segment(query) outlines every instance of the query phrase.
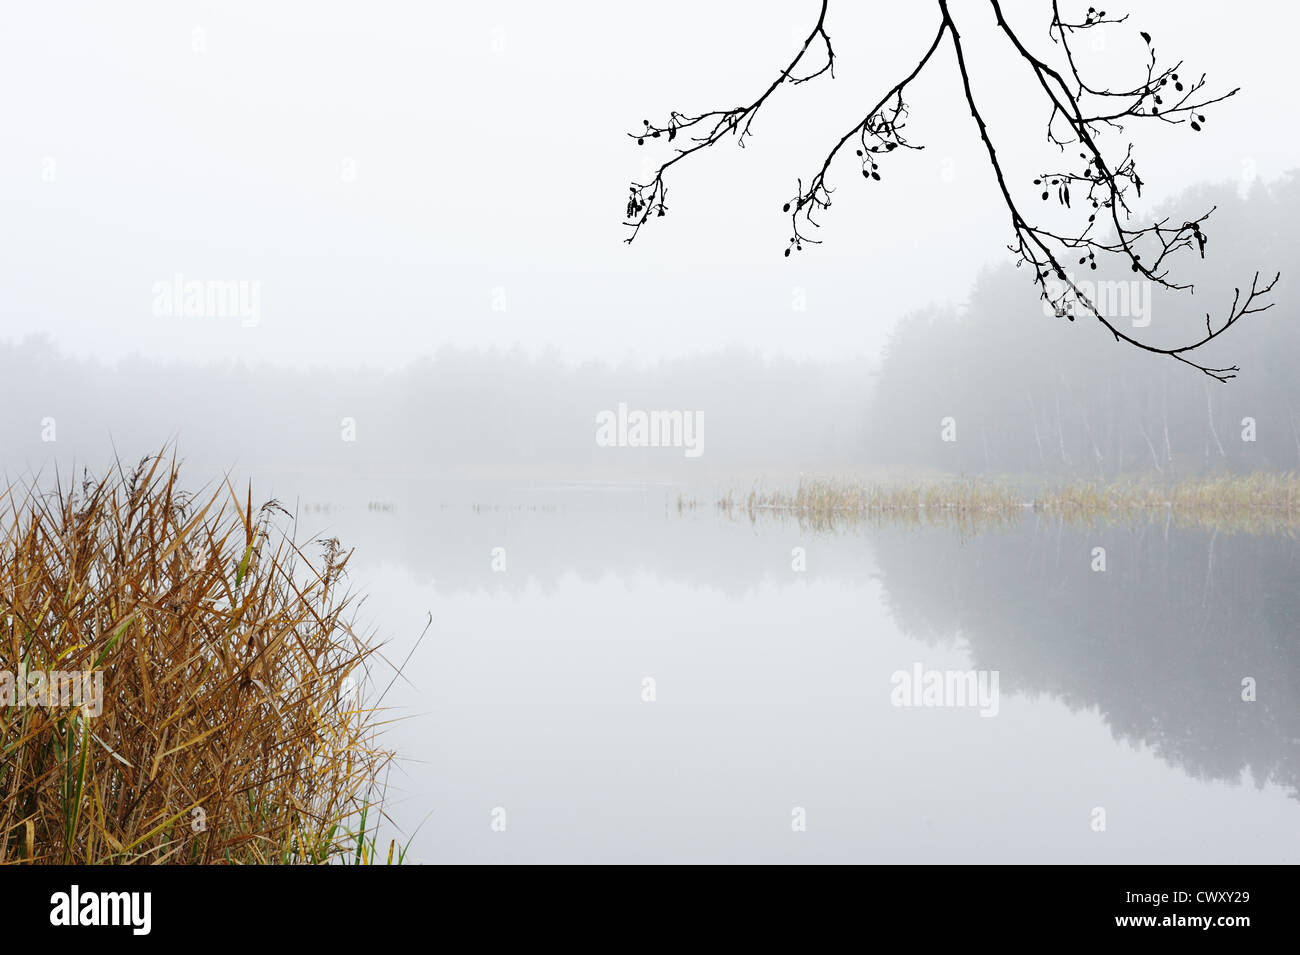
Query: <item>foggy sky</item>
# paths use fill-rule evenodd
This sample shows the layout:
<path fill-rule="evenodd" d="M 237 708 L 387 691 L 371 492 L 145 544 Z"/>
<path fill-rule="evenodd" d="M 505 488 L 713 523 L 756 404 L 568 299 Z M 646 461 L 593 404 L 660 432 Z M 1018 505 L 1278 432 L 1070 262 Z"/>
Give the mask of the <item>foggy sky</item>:
<path fill-rule="evenodd" d="M 890 158 L 882 184 L 863 184 L 850 158 L 834 168 L 835 206 L 823 217 L 825 245 L 782 260 L 788 225 L 779 208 L 837 138 L 913 63 L 931 35 L 932 4 L 833 4 L 828 25 L 837 53 L 836 77 L 780 89 L 757 118 L 747 149 L 726 141 L 677 166 L 670 181 L 670 214 L 624 246 L 620 204 L 650 155 L 625 136 L 645 119 L 743 104 L 769 83 L 815 20 L 817 2 L 667 1 L 653 6 L 577 3 L 136 3 L 127 8 L 83 2 L 11 6 L 0 41 L 4 149 L 0 151 L 0 339 L 45 332 L 64 354 L 110 361 L 132 354 L 169 359 L 399 367 L 444 345 L 555 348 L 569 360 L 678 357 L 736 344 L 790 357 L 874 356 L 899 315 L 930 302 L 959 302 L 982 266 L 1006 262 L 1009 227 L 945 48 L 913 89 L 910 134 L 926 151 Z M 1203 181 L 1240 180 L 1248 167 L 1265 179 L 1300 165 L 1300 141 L 1291 130 L 1290 38 L 1300 16 L 1291 6 L 1250 0 L 1232 5 L 1147 0 L 1090 55 L 1104 78 L 1132 78 L 1109 67 L 1141 62 L 1140 29 L 1218 91 L 1241 85 L 1243 93 L 1214 109 L 1203 134 L 1146 122 L 1133 131 L 1150 203 Z M 1054 160 L 1041 135 L 1046 113 L 1023 97 L 1029 77 L 993 36 L 986 4 L 955 2 L 991 127 L 1019 183 Z M 151 310 L 153 284 L 179 273 L 194 279 L 261 282 L 261 321 L 253 328 L 231 319 L 158 317 Z M 1005 4 L 1030 41 L 1050 49 L 1041 1 Z M 492 310 L 494 289 L 503 290 L 505 310 Z"/>

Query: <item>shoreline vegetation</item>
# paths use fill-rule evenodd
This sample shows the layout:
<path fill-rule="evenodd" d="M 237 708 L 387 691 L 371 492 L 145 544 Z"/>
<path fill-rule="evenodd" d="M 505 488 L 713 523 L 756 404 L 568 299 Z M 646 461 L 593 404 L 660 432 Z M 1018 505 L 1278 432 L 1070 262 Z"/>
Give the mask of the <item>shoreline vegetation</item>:
<path fill-rule="evenodd" d="M 1071 524 L 1115 523 L 1142 520 L 1228 532 L 1279 534 L 1300 531 L 1300 475 L 1260 473 L 1168 482 L 1139 479 L 1109 483 L 1081 481 L 1035 485 L 1028 481 L 984 479 L 947 479 L 875 482 L 839 477 L 803 477 L 794 490 L 755 487 L 748 492 L 728 491 L 713 499 L 712 507 L 730 517 L 757 521 L 760 517 L 793 518 L 814 529 L 873 523 L 987 529 L 1018 522 L 1028 515 L 1060 519 Z M 701 501 L 679 495 L 675 506 L 679 513 L 699 508 Z"/>
<path fill-rule="evenodd" d="M 274 500 L 254 509 L 251 487 L 242 497 L 226 482 L 198 497 L 181 490 L 177 463 L 155 455 L 103 478 L 41 488 L 33 481 L 0 490 L 0 864 L 305 864 L 402 862 L 406 849 L 395 841 L 378 844 L 385 776 L 395 757 L 380 744 L 381 700 L 364 702 L 378 646 L 351 627 L 352 595 L 342 587 L 348 556 L 336 539 L 295 543 L 292 517 Z M 64 674 L 75 692 L 61 694 L 50 680 Z"/>

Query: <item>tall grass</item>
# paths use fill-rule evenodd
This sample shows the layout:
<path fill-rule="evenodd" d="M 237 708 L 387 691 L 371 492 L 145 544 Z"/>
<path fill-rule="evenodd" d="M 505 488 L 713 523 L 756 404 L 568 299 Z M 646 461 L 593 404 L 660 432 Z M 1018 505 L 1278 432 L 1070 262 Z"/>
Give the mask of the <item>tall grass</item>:
<path fill-rule="evenodd" d="M 274 500 L 253 509 L 251 488 L 242 500 L 228 484 L 197 499 L 181 490 L 176 463 L 154 456 L 131 470 L 43 494 L 32 481 L 0 491 L 0 671 L 102 672 L 103 696 L 97 703 L 23 694 L 32 683 L 17 685 L 18 699 L 0 700 L 0 862 L 67 863 L 289 863 L 370 862 L 383 854 L 375 839 L 379 778 L 393 757 L 378 744 L 379 714 L 358 699 L 374 646 L 354 632 L 347 615 L 352 598 L 340 586 L 348 558 L 336 540 L 314 542 L 314 558 L 293 541 L 290 516 Z"/>
<path fill-rule="evenodd" d="M 1074 523 L 1089 523 L 1156 519 L 1182 525 L 1255 533 L 1291 533 L 1300 527 L 1300 478 L 1293 474 L 1255 474 L 1169 483 L 1138 481 L 1119 483 L 1073 482 L 1026 491 L 1012 482 L 982 479 L 885 483 L 869 483 L 854 479 L 802 478 L 795 491 L 752 489 L 746 496 L 730 490 L 715 501 L 717 509 L 731 516 L 743 515 L 754 521 L 764 514 L 793 517 L 812 528 L 828 528 L 846 524 L 879 523 L 953 526 L 974 531 L 1018 521 L 1025 513 L 1047 514 Z"/>

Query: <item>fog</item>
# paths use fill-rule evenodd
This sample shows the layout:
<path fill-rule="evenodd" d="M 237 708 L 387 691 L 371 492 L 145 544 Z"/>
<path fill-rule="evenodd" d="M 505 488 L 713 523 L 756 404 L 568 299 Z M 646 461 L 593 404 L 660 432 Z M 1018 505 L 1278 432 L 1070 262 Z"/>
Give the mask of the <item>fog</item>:
<path fill-rule="evenodd" d="M 292 470 L 377 478 L 438 477 L 671 480 L 688 483 L 750 481 L 765 474 L 789 478 L 801 469 L 840 470 L 861 466 L 871 375 L 866 362 L 828 364 L 764 358 L 739 350 L 645 365 L 566 364 L 554 355 L 442 350 L 397 372 L 286 370 L 263 364 L 190 364 L 134 358 L 107 365 L 63 356 L 46 338 L 0 347 L 0 371 L 13 393 L 0 410 L 6 468 L 12 478 L 34 470 L 88 466 L 96 472 L 117 458 L 128 464 L 166 448 L 188 462 L 187 471 L 206 476 Z M 635 414 L 665 413 L 687 420 L 659 436 L 646 432 L 644 446 L 631 445 L 627 423 Z M 624 433 L 601 446 L 598 419 L 605 412 L 617 419 L 623 406 Z"/>
<path fill-rule="evenodd" d="M 823 217 L 825 244 L 789 261 L 780 258 L 788 227 L 779 206 L 860 112 L 864 91 L 877 94 L 914 61 L 930 30 L 929 4 L 839 5 L 832 11 L 837 75 L 781 91 L 765 106 L 743 151 L 729 140 L 681 165 L 671 179 L 672 212 L 628 247 L 620 218 L 628 181 L 642 176 L 653 154 L 626 137 L 644 118 L 728 106 L 757 94 L 805 35 L 818 5 L 729 0 L 702 5 L 669 0 L 651 17 L 629 5 L 252 3 L 134 5 L 130 15 L 86 1 L 10 9 L 0 43 L 0 82 L 17 93 L 0 104 L 6 146 L 0 157 L 0 338 L 44 332 L 58 354 L 107 362 L 134 355 L 173 361 L 399 369 L 444 347 L 552 350 L 567 361 L 679 358 L 737 346 L 791 358 L 874 360 L 899 316 L 928 304 L 960 304 L 981 267 L 1007 263 L 1008 222 L 947 55 L 935 61 L 913 90 L 909 134 L 926 148 L 891 162 L 882 189 L 857 182 L 850 161 L 835 173 L 837 206 Z M 1201 182 L 1270 180 L 1300 165 L 1300 145 L 1281 118 L 1291 113 L 1289 29 L 1300 14 L 1285 5 L 1243 1 L 1229 17 L 1217 3 L 1148 0 L 1090 56 L 1101 75 L 1132 75 L 1137 29 L 1151 30 L 1163 55 L 1182 57 L 1218 91 L 1241 85 L 1242 93 L 1214 109 L 1204 136 L 1156 123 L 1132 129 L 1147 186 L 1139 212 Z M 991 17 L 972 4 L 963 23 L 993 130 L 1026 177 L 1057 153 L 1042 141 L 1043 110 L 1025 100 L 1027 76 L 991 35 Z M 153 286 L 175 276 L 261 283 L 260 321 L 155 316 Z M 1017 0 L 1005 8 L 1048 47 L 1037 3 Z"/>
<path fill-rule="evenodd" d="M 524 347 L 473 349 L 444 346 L 394 369 L 281 366 L 263 357 L 255 361 L 77 357 L 46 332 L 0 345 L 0 371 L 8 392 L 0 412 L 6 475 L 128 462 L 167 447 L 205 477 L 295 470 L 342 477 L 665 481 L 710 491 L 796 481 L 801 474 L 860 474 L 879 478 L 949 474 L 1179 477 L 1300 468 L 1300 388 L 1293 372 L 1298 341 L 1293 292 L 1284 280 L 1266 300 L 1269 308 L 1248 316 L 1205 349 L 1216 362 L 1241 368 L 1233 380 L 1218 382 L 1185 364 L 1117 342 L 1086 314 L 1072 321 L 1046 313 L 1028 274 L 1005 262 L 975 274 L 961 303 L 914 308 L 898 317 L 878 355 L 821 359 L 772 356 L 742 345 L 694 356 L 572 361 L 557 346 L 534 354 Z M 1154 289 L 1105 267 L 1095 274 L 1126 299 L 1122 325 L 1152 342 L 1177 342 L 1196 332 L 1205 311 L 1226 314 L 1232 289 L 1294 262 L 1300 245 L 1300 179 L 1290 174 L 1243 190 L 1232 181 L 1196 186 L 1157 209 L 1215 209 L 1196 293 Z M 637 416 L 645 418 L 646 434 L 635 435 Z"/>
<path fill-rule="evenodd" d="M 1207 243 L 1171 259 L 1171 291 L 1080 259 L 1118 331 L 1165 349 L 1202 337 L 1256 281 L 1282 276 L 1266 302 L 1197 356 L 1240 371 L 1229 383 L 1119 341 L 1093 318 L 1053 315 L 1010 249 L 1014 230 L 947 44 L 908 92 L 907 148 L 883 155 L 879 183 L 848 152 L 827 174 L 835 197 L 812 241 L 788 257 L 790 219 L 780 211 L 866 109 L 917 62 L 936 29 L 934 3 L 831 3 L 835 74 L 777 88 L 741 145 L 731 136 L 670 169 L 668 208 L 628 244 L 623 204 L 675 147 L 629 136 L 648 122 L 751 103 L 786 66 L 818 15 L 816 0 L 630 4 L 253 2 L 15 5 L 0 32 L 0 472 L 5 486 L 67 489 L 160 452 L 183 459 L 182 482 L 214 492 L 233 528 L 237 593 L 268 520 L 344 577 L 357 629 L 383 644 L 360 692 L 391 707 L 396 762 L 387 804 L 416 861 L 1295 861 L 1297 770 L 1295 509 L 1237 524 L 1145 506 L 1137 517 L 1103 503 L 1072 522 L 1011 502 L 997 520 L 923 527 L 926 504 L 854 524 L 716 501 L 819 476 L 888 480 L 988 477 L 1026 487 L 1080 480 L 1123 483 L 1300 471 L 1300 391 L 1294 266 L 1300 249 L 1300 138 L 1294 133 L 1293 5 L 1154 0 L 1081 40 L 1091 70 L 1117 86 L 1142 84 L 1148 41 L 1214 96 L 1241 87 L 1196 125 L 1131 121 L 1102 140 L 1117 155 L 1131 138 L 1143 182 L 1133 222 L 1205 220 Z M 1046 208 L 1034 178 L 1074 158 L 1044 139 L 1049 113 L 982 2 L 952 0 L 978 98 L 1010 187 L 1029 209 Z M 961 707 L 898 706 L 890 674 L 966 668 L 1000 676 L 1007 698 L 994 721 Z M 1019 36 L 1052 53 L 1045 0 L 1005 0 Z"/>

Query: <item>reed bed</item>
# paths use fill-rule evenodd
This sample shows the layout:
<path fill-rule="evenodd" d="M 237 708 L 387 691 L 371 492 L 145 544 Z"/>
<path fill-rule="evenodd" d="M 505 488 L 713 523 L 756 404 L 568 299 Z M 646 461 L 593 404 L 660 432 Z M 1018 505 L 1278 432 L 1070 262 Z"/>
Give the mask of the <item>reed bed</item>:
<path fill-rule="evenodd" d="M 974 530 L 1004 526 L 1030 514 L 1050 515 L 1075 524 L 1156 520 L 1177 525 L 1250 533 L 1291 533 L 1300 527 L 1300 476 L 1289 474 L 1256 474 L 1167 483 L 1148 481 L 1066 483 L 1028 492 L 1013 482 L 985 480 L 873 483 L 851 479 L 803 478 L 794 491 L 753 489 L 744 495 L 731 490 L 714 501 L 717 508 L 730 516 L 743 515 L 754 521 L 763 515 L 793 517 L 814 528 L 867 523 L 935 525 Z"/>
<path fill-rule="evenodd" d="M 0 495 L 0 862 L 111 864 L 137 863 L 272 864 L 401 861 L 404 849 L 377 845 L 375 824 L 382 816 L 381 779 L 394 755 L 379 746 L 380 714 L 358 698 L 375 647 L 354 632 L 348 616 L 352 597 L 341 586 L 348 558 L 336 540 L 311 542 L 320 553 L 312 558 L 292 540 L 290 516 L 273 500 L 254 510 L 250 488 L 242 500 L 228 484 L 200 498 L 182 492 L 176 464 L 145 458 L 135 469 L 44 494 L 32 484 L 15 484 Z"/>

